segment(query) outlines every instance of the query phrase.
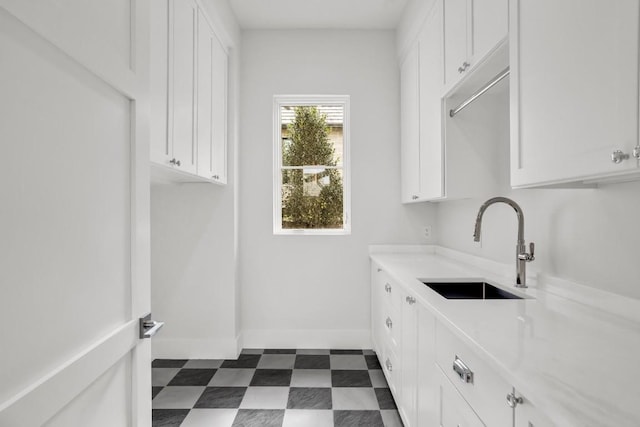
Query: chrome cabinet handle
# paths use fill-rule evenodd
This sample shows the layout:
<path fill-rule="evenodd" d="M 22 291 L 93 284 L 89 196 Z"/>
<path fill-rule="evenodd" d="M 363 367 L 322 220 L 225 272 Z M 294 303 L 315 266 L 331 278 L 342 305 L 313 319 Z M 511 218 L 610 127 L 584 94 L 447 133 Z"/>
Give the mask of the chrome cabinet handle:
<path fill-rule="evenodd" d="M 417 200 L 419 197 L 420 196 L 414 195 L 412 196 L 412 200 Z"/>
<path fill-rule="evenodd" d="M 470 66 L 470 63 L 466 62 L 463 62 L 462 66 L 458 68 L 458 72 L 461 73 L 465 72 Z"/>
<path fill-rule="evenodd" d="M 632 155 L 635 159 L 639 159 L 640 161 L 640 145 L 637 145 L 634 149 L 632 153 Z"/>
<path fill-rule="evenodd" d="M 618 164 L 622 162 L 622 161 L 630 158 L 629 154 L 624 153 L 620 150 L 615 150 L 611 155 L 611 159 L 613 163 Z M 634 158 L 635 156 L 635 149 L 634 151 Z"/>
<path fill-rule="evenodd" d="M 523 398 L 521 397 L 517 397 L 513 391 L 506 396 L 506 399 L 508 404 L 511 408 L 515 408 L 518 404 L 522 404 L 523 402 Z"/>
<path fill-rule="evenodd" d="M 391 329 L 393 327 L 393 323 L 391 319 L 388 316 L 385 322 L 386 325 L 388 329 Z"/>
<path fill-rule="evenodd" d="M 416 301 L 416 299 L 415 298 L 411 296 L 407 296 L 406 298 L 406 302 L 410 304 L 411 305 L 415 303 Z"/>
<path fill-rule="evenodd" d="M 388 371 L 391 372 L 392 370 L 392 364 L 389 359 L 386 359 L 385 365 Z"/>
<path fill-rule="evenodd" d="M 462 382 L 467 383 L 473 383 L 474 374 L 466 364 L 456 355 L 453 364 L 452 368 L 460 378 Z"/>
<path fill-rule="evenodd" d="M 174 158 L 170 160 L 169 163 L 176 166 L 180 166 L 181 164 L 180 160 L 178 160 Z"/>
<path fill-rule="evenodd" d="M 390 284 L 388 283 L 386 283 L 385 286 L 385 290 L 387 293 L 391 293 L 392 288 Z"/>
<path fill-rule="evenodd" d="M 219 179 L 219 175 L 214 175 L 213 174 L 212 179 L 214 179 L 218 180 Z"/>

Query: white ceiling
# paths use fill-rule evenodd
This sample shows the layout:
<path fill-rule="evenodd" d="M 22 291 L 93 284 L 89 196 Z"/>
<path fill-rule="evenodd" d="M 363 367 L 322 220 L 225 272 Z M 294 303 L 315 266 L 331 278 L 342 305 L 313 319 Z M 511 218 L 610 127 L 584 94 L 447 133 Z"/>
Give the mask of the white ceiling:
<path fill-rule="evenodd" d="M 228 0 L 236 15 L 241 28 L 246 29 L 393 29 L 397 26 L 404 8 L 408 0 Z"/>

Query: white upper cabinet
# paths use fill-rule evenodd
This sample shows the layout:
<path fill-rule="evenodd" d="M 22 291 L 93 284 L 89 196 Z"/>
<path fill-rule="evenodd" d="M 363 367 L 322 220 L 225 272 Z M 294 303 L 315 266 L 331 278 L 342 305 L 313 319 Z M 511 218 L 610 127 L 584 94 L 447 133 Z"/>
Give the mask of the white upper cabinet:
<path fill-rule="evenodd" d="M 443 165 L 441 95 L 443 84 L 442 45 L 442 0 L 438 0 L 429 15 L 416 43 L 412 47 L 401 66 L 401 137 L 402 181 L 402 202 L 407 203 L 437 199 L 443 196 Z"/>
<path fill-rule="evenodd" d="M 401 65 L 401 167 L 402 203 L 420 201 L 420 123 L 419 125 L 420 113 L 419 94 L 420 90 L 419 79 L 419 50 L 418 45 L 414 44 Z"/>
<path fill-rule="evenodd" d="M 227 130 L 226 126 L 227 96 L 227 55 L 203 13 L 199 11 L 198 24 L 198 52 L 197 139 L 197 174 L 202 177 L 226 184 L 226 138 Z"/>
<path fill-rule="evenodd" d="M 195 0 L 157 0 L 152 7 L 151 56 L 151 156 L 152 164 L 161 166 L 152 169 L 152 178 L 167 181 L 193 182 L 204 181 L 226 184 L 227 102 L 227 71 L 228 63 L 227 52 L 217 37 L 204 12 Z"/>
<path fill-rule="evenodd" d="M 509 27 L 508 15 L 509 7 L 509 0 L 468 0 L 468 7 L 470 11 L 468 20 L 470 21 L 468 45 L 469 47 L 469 56 L 473 66 L 488 54 L 502 41 L 508 39 Z"/>
<path fill-rule="evenodd" d="M 638 143 L 638 61 L 639 3 L 635 0 L 597 0 L 586 2 L 579 0 L 537 0 L 513 2 L 510 16 L 511 28 L 510 45 L 511 67 L 511 182 L 513 187 L 524 187 L 568 184 L 581 182 L 638 177 L 638 161 L 634 156 L 634 150 Z"/>
<path fill-rule="evenodd" d="M 152 162 L 158 164 L 168 164 L 172 154 L 172 149 L 168 132 L 169 119 L 168 114 L 168 102 L 169 90 L 168 86 L 169 58 L 168 42 L 169 34 L 169 28 L 167 24 L 169 19 L 169 0 L 158 0 L 151 9 L 151 18 L 150 59 L 151 63 L 150 82 L 150 105 L 151 109 L 150 116 L 150 153 Z"/>
<path fill-rule="evenodd" d="M 194 0 L 170 0 L 170 15 L 169 59 L 170 63 L 169 74 L 169 107 L 170 117 L 169 135 L 172 151 L 169 162 L 180 169 L 190 173 L 196 173 L 196 140 L 195 136 L 196 104 L 196 66 L 197 62 L 196 39 L 194 35 L 197 29 L 198 8 Z"/>
<path fill-rule="evenodd" d="M 467 48 L 468 37 L 467 30 L 467 4 L 469 0 L 445 0 L 443 10 L 444 18 L 445 74 L 445 83 L 447 87 L 451 87 L 461 79 L 462 75 L 470 65 L 468 61 Z"/>
<path fill-rule="evenodd" d="M 426 21 L 425 26 L 419 37 L 420 59 L 420 163 L 420 180 L 421 188 L 420 195 L 423 200 L 434 200 L 444 196 L 444 162 L 442 108 L 441 95 L 444 83 L 443 64 L 442 33 L 443 29 L 442 16 L 442 0 L 437 0 L 431 12 Z"/>
<path fill-rule="evenodd" d="M 448 92 L 503 40 L 507 38 L 509 30 L 508 17 L 508 0 L 446 0 L 443 7 L 444 23 L 444 53 L 445 75 L 445 91 Z"/>

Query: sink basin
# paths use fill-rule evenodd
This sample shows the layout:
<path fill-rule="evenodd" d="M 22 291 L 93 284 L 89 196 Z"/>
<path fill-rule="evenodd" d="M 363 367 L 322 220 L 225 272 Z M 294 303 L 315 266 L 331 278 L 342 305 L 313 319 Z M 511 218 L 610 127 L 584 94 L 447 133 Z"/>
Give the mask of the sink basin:
<path fill-rule="evenodd" d="M 485 282 L 437 282 L 421 281 L 427 286 L 442 296 L 447 299 L 523 299 L 521 297 L 499 288 Z"/>

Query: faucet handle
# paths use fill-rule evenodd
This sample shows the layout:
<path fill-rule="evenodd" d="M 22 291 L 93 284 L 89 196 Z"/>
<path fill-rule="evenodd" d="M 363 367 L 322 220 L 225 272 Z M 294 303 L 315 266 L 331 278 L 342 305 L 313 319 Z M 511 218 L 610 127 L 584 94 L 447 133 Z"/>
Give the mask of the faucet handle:
<path fill-rule="evenodd" d="M 523 246 L 519 246 L 522 253 L 518 253 L 517 259 L 520 260 L 528 262 L 535 260 L 534 251 L 535 253 L 535 244 L 532 242 L 530 242 L 529 247 L 529 253 L 526 253 L 526 252 Z"/>

